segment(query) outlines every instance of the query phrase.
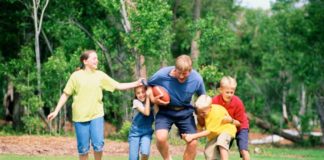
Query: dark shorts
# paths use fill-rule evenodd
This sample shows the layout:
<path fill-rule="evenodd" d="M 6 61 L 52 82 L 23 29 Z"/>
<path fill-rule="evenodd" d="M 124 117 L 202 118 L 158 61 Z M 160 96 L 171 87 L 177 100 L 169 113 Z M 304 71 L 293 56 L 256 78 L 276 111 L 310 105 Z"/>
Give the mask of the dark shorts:
<path fill-rule="evenodd" d="M 185 133 L 196 133 L 196 129 L 195 120 L 193 114 L 187 114 L 189 113 L 188 109 L 180 110 L 182 111 L 166 110 L 168 111 L 161 109 L 163 110 L 160 109 L 155 118 L 155 129 L 157 130 L 162 129 L 166 129 L 169 131 L 174 123 L 179 130 L 180 134 Z"/>
<path fill-rule="evenodd" d="M 238 132 L 237 132 L 236 136 L 236 140 L 238 148 L 240 151 L 243 150 L 249 151 L 248 150 L 248 134 L 249 130 L 247 129 L 242 129 Z"/>

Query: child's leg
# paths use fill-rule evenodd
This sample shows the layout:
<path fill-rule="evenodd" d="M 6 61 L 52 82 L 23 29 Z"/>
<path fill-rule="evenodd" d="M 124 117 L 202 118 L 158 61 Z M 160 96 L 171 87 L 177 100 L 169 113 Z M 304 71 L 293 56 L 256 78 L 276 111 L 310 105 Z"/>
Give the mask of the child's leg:
<path fill-rule="evenodd" d="M 207 160 L 213 160 L 217 159 L 219 154 L 217 148 L 216 144 L 217 140 L 217 138 L 215 138 L 211 140 L 206 144 L 204 152 L 205 158 Z"/>
<path fill-rule="evenodd" d="M 228 150 L 225 148 L 221 146 L 218 147 L 220 154 L 221 160 L 228 160 L 229 156 L 228 155 Z"/>
<path fill-rule="evenodd" d="M 245 160 L 250 160 L 250 155 L 248 151 L 246 150 L 240 150 L 240 154 L 242 155 L 242 159 Z"/>
<path fill-rule="evenodd" d="M 226 133 L 221 133 L 217 138 L 217 143 L 216 141 L 218 152 L 219 150 L 220 158 L 222 160 L 228 160 L 229 156 L 229 154 L 228 154 L 230 142 L 232 138 L 231 135 L 230 135 Z"/>
<path fill-rule="evenodd" d="M 151 142 L 152 136 L 150 135 L 145 135 L 141 137 L 140 142 L 140 147 L 141 159 L 144 160 L 148 159 L 148 158 L 150 154 Z"/>
<path fill-rule="evenodd" d="M 236 137 L 237 143 L 238 148 L 240 152 L 240 154 L 243 160 L 250 160 L 250 156 L 248 150 L 248 129 L 243 129 L 238 132 Z"/>
<path fill-rule="evenodd" d="M 140 137 L 136 136 L 129 136 L 128 140 L 129 144 L 129 160 L 138 160 L 139 158 L 139 151 L 140 141 Z"/>

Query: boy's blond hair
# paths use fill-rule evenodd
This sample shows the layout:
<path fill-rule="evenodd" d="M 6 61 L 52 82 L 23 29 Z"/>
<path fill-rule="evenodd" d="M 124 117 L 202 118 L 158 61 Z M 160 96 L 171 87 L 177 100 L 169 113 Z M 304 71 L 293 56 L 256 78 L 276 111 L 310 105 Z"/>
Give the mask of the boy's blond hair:
<path fill-rule="evenodd" d="M 210 96 L 206 95 L 202 95 L 200 96 L 199 96 L 195 103 L 195 107 L 198 109 L 202 109 L 208 107 L 212 104 L 212 100 Z"/>
<path fill-rule="evenodd" d="M 185 55 L 179 55 L 181 56 L 177 57 L 175 64 L 176 69 L 180 70 L 181 71 L 191 71 L 192 67 L 192 61 L 190 57 L 191 56 Z"/>
<path fill-rule="evenodd" d="M 230 76 L 224 76 L 220 81 L 220 87 L 231 87 L 235 89 L 237 87 L 237 83 L 235 79 Z"/>

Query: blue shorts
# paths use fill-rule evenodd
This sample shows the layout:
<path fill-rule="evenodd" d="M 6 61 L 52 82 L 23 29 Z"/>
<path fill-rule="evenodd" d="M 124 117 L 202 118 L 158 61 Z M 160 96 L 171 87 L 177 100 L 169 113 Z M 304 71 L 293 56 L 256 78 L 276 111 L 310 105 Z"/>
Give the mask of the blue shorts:
<path fill-rule="evenodd" d="M 90 146 L 90 141 L 91 143 L 95 152 L 99 152 L 103 151 L 104 141 L 104 117 L 100 117 L 86 122 L 74 122 L 75 131 L 76 133 L 77 143 L 78 153 L 81 155 L 87 154 L 89 152 Z"/>
<path fill-rule="evenodd" d="M 190 109 L 186 109 L 178 111 L 173 110 L 163 111 L 164 110 L 160 108 L 159 112 L 156 114 L 155 121 L 155 130 L 164 129 L 170 130 L 174 123 L 179 130 L 180 134 L 185 133 L 196 133 L 196 126 L 194 117 L 192 113 L 190 114 L 186 114 L 188 113 L 193 112 L 188 110 Z M 185 114 L 181 114 L 181 112 L 184 112 Z"/>
<path fill-rule="evenodd" d="M 238 133 L 237 131 L 236 138 L 236 140 L 239 151 L 244 150 L 248 151 L 248 134 L 249 130 L 244 128 L 245 129 L 241 129 Z"/>

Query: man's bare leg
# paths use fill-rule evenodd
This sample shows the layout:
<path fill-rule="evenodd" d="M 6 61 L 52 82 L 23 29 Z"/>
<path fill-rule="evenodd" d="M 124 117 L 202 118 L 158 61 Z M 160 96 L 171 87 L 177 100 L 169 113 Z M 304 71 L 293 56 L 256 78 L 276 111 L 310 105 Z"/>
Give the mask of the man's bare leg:
<path fill-rule="evenodd" d="M 168 130 L 164 129 L 159 129 L 161 130 L 157 130 L 156 133 L 157 147 L 160 153 L 164 160 L 171 160 L 171 156 L 169 152 L 169 145 L 167 139 L 168 141 Z"/>
<path fill-rule="evenodd" d="M 185 160 L 194 160 L 196 155 L 197 144 L 197 140 L 194 140 L 188 143 L 187 144 L 186 149 L 184 153 L 183 158 Z"/>

